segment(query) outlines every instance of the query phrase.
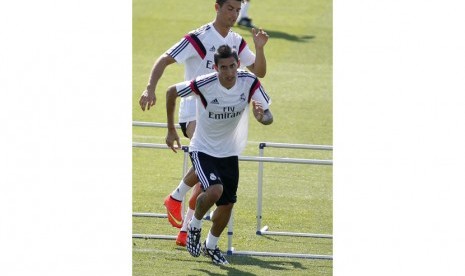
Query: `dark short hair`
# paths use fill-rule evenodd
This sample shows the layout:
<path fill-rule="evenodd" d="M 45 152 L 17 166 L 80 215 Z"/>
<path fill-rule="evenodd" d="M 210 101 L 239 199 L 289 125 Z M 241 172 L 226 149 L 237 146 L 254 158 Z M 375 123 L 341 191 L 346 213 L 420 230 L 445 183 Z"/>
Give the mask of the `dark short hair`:
<path fill-rule="evenodd" d="M 221 45 L 217 50 L 214 55 L 214 61 L 215 65 L 218 65 L 218 60 L 227 58 L 232 57 L 237 61 L 239 60 L 237 52 L 228 45 L 224 44 L 226 45 Z"/>
<path fill-rule="evenodd" d="M 220 7 L 224 5 L 223 4 L 228 0 L 216 0 L 216 3 L 218 3 Z M 243 0 L 235 0 L 240 2 L 241 2 L 241 3 L 245 1 Z"/>

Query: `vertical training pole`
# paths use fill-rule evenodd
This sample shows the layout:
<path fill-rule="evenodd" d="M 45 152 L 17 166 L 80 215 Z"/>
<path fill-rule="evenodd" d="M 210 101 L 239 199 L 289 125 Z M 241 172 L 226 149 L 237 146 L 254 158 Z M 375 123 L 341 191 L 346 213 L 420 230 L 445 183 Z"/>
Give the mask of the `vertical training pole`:
<path fill-rule="evenodd" d="M 263 162 L 260 161 L 258 165 L 258 182 L 257 203 L 257 232 L 255 233 L 259 234 L 261 229 L 262 211 L 262 192 L 263 172 Z M 259 146 L 259 157 L 263 157 L 264 153 L 264 147 L 267 145 L 264 143 L 260 143 Z"/>
<path fill-rule="evenodd" d="M 232 255 L 232 253 L 234 250 L 233 246 L 232 248 L 233 231 L 234 213 L 234 207 L 231 211 L 231 215 L 228 224 L 228 246 L 227 255 Z"/>
<path fill-rule="evenodd" d="M 188 157 L 189 147 L 187 146 L 182 146 L 182 149 L 184 153 L 183 164 L 182 179 L 187 174 L 188 168 Z M 182 219 L 184 219 L 185 214 L 187 210 L 187 206 L 189 206 L 184 203 L 189 201 L 185 200 L 187 199 L 187 193 L 182 202 L 182 209 L 181 207 L 182 213 Z"/>
<path fill-rule="evenodd" d="M 186 174 L 188 170 L 188 155 L 189 147 L 187 146 L 182 146 L 182 149 L 184 153 L 183 169 L 183 173 L 182 177 L 184 177 Z"/>

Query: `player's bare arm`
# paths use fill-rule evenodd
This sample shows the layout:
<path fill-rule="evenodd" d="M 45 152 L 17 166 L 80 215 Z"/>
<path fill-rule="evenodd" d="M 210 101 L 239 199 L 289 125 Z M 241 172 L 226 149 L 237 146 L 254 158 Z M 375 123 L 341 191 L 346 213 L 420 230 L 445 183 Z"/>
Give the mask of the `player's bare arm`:
<path fill-rule="evenodd" d="M 248 69 L 258 77 L 262 78 L 265 77 L 266 73 L 266 60 L 264 52 L 264 47 L 267 42 L 269 37 L 267 33 L 262 29 L 260 28 L 258 31 L 254 28 L 252 28 L 252 34 L 255 47 L 255 52 L 256 58 L 254 64 L 251 65 L 247 67 Z"/>
<path fill-rule="evenodd" d="M 272 123 L 273 121 L 273 117 L 271 112 L 269 109 L 265 110 L 264 111 L 262 106 L 259 102 L 255 101 L 252 101 L 253 107 L 253 113 L 257 121 L 263 124 L 264 125 L 268 125 Z"/>
<path fill-rule="evenodd" d="M 150 107 L 155 105 L 156 101 L 156 97 L 155 92 L 157 84 L 167 66 L 175 62 L 174 58 L 166 54 L 163 54 L 158 58 L 153 67 L 150 76 L 149 82 L 146 89 L 142 94 L 139 101 L 142 110 L 145 111 L 145 109 L 150 110 Z"/>
<path fill-rule="evenodd" d="M 169 87 L 166 93 L 166 101 L 167 123 L 167 129 L 168 127 L 166 139 L 165 141 L 168 147 L 170 147 L 176 154 L 176 146 L 175 148 L 174 143 L 176 140 L 177 148 L 180 149 L 181 147 L 180 139 L 179 137 L 176 130 L 174 122 L 174 113 L 176 106 L 176 100 L 178 96 L 176 89 L 177 88 L 173 85 L 174 86 Z"/>

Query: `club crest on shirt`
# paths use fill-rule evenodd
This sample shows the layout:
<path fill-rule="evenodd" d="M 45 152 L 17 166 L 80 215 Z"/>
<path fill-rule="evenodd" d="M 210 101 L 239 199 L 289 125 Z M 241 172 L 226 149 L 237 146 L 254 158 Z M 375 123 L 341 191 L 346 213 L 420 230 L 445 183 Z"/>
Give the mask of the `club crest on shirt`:
<path fill-rule="evenodd" d="M 240 96 L 240 100 L 242 101 L 246 101 L 246 98 L 244 93 L 243 92 Z"/>
<path fill-rule="evenodd" d="M 217 178 L 214 173 L 210 173 L 210 180 L 216 180 Z"/>

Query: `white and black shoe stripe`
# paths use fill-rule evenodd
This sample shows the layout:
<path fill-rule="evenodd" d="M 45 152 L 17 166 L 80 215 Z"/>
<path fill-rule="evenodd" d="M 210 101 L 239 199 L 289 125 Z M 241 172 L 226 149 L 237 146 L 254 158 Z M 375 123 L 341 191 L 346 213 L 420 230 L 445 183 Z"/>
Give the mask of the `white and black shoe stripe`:
<path fill-rule="evenodd" d="M 225 258 L 218 247 L 217 245 L 215 249 L 213 249 L 213 250 L 206 247 L 206 241 L 203 242 L 202 251 L 204 255 L 211 258 L 213 263 L 221 265 L 228 265 L 229 263 Z"/>
<path fill-rule="evenodd" d="M 200 240 L 201 236 L 201 229 L 195 228 L 196 227 L 190 228 L 189 226 L 186 243 L 186 247 L 188 251 L 192 256 L 196 257 L 200 256 L 201 248 Z"/>

